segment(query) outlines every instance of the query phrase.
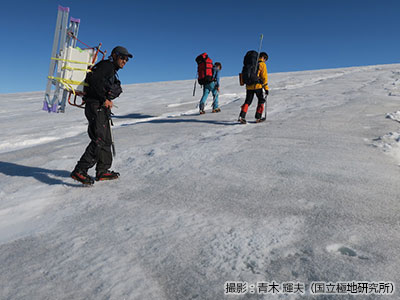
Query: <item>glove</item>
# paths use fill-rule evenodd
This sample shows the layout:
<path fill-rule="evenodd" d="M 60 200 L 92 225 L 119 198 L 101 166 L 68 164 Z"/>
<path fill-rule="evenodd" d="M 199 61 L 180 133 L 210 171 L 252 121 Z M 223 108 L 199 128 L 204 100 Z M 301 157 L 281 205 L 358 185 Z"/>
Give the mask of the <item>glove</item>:
<path fill-rule="evenodd" d="M 265 90 L 265 94 L 268 95 L 269 95 L 269 90 L 267 89 L 263 89 Z"/>

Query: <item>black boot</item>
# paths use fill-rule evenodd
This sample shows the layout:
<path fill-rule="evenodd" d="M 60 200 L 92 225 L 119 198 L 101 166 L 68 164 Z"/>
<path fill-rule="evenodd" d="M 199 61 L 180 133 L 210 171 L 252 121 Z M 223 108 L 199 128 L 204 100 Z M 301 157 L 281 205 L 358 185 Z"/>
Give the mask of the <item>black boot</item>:
<path fill-rule="evenodd" d="M 120 174 L 120 173 L 112 171 L 107 170 L 107 171 L 102 172 L 98 172 L 96 175 L 96 181 L 112 180 L 117 179 L 119 178 Z"/>
<path fill-rule="evenodd" d="M 74 169 L 69 176 L 75 180 L 80 182 L 85 185 L 90 185 L 94 184 L 94 180 L 88 175 L 86 171 L 83 171 L 78 169 Z"/>

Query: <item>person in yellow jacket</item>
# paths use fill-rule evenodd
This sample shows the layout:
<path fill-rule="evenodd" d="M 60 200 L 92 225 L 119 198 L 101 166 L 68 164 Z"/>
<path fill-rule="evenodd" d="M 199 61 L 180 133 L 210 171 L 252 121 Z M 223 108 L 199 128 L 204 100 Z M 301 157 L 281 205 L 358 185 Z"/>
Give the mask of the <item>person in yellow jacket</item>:
<path fill-rule="evenodd" d="M 260 122 L 264 120 L 262 118 L 262 114 L 264 110 L 264 105 L 266 101 L 266 98 L 269 93 L 268 83 L 268 79 L 266 63 L 268 56 L 266 52 L 261 52 L 258 63 L 259 64 L 257 77 L 258 76 L 261 82 L 250 85 L 246 85 L 246 98 L 244 104 L 242 105 L 240 114 L 239 118 L 239 122 L 246 124 L 246 119 L 245 119 L 248 108 L 251 104 L 255 94 L 258 99 L 258 104 L 255 116 L 256 122 Z M 266 95 L 264 96 L 263 89 Z"/>

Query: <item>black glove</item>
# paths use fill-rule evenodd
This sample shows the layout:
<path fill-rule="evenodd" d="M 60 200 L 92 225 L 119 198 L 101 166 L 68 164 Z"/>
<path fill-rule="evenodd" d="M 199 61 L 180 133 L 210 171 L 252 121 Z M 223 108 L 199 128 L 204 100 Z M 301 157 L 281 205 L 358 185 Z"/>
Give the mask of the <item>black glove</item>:
<path fill-rule="evenodd" d="M 265 94 L 268 95 L 269 95 L 269 90 L 265 89 Z"/>

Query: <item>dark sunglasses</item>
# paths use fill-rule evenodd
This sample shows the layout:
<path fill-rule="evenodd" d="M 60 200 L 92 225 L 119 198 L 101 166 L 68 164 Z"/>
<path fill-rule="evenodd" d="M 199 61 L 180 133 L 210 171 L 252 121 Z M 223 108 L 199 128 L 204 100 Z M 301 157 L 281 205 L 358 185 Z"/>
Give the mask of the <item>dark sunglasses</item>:
<path fill-rule="evenodd" d="M 121 60 L 125 60 L 127 63 L 129 60 L 128 56 L 124 55 L 119 55 L 119 57 Z"/>

